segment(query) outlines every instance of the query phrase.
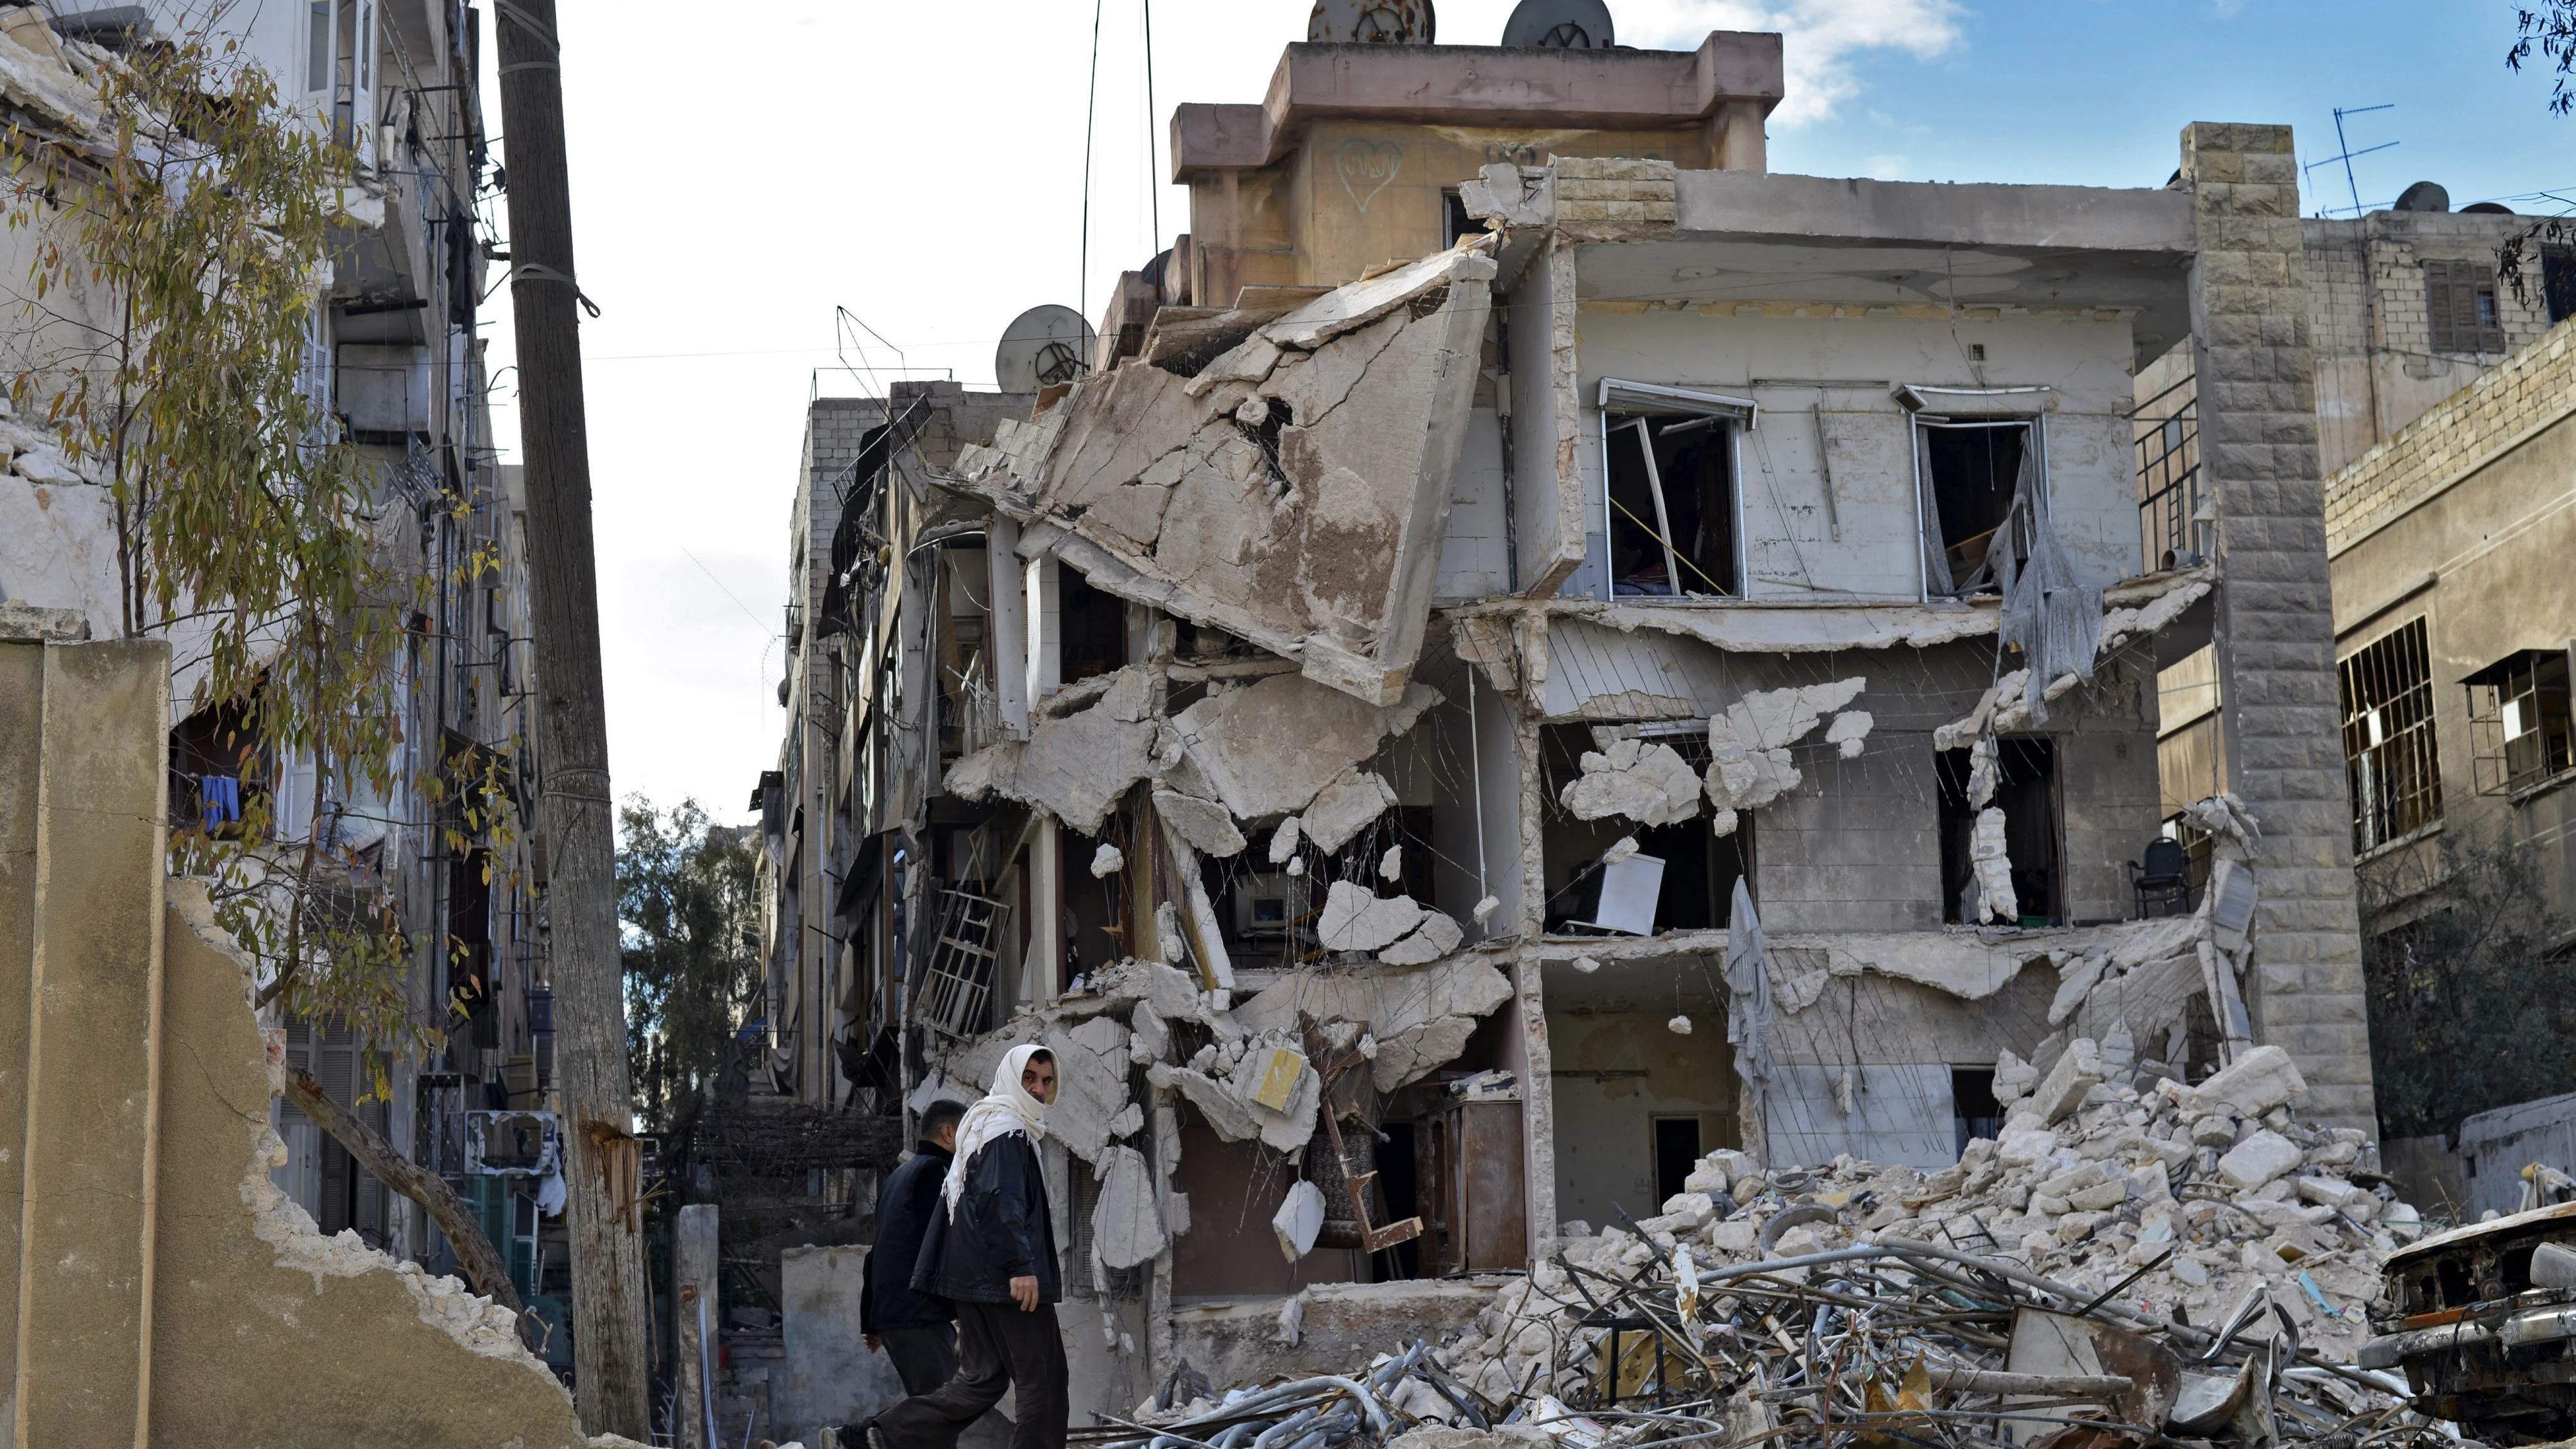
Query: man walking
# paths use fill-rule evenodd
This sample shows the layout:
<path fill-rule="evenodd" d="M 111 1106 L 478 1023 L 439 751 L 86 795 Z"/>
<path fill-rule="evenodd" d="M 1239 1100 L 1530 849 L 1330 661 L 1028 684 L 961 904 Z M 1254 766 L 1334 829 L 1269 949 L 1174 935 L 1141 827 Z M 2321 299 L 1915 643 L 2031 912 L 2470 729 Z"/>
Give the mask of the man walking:
<path fill-rule="evenodd" d="M 1011 1390 L 1014 1396 L 1013 1449 L 1064 1449 L 1069 1419 L 1068 1372 L 1053 1305 L 1060 1299 L 1059 1271 L 1037 1145 L 1044 1132 L 1041 1109 L 1057 1095 L 1056 1063 L 1047 1049 L 1030 1043 L 1010 1049 L 997 1069 L 990 1092 L 965 1113 L 913 1275 L 912 1288 L 950 1300 L 956 1308 L 959 1368 L 946 1384 L 890 1407 L 867 1428 L 865 1449 L 940 1449 Z"/>
<path fill-rule="evenodd" d="M 947 1300 L 912 1289 L 913 1268 L 933 1214 L 943 1210 L 941 1188 L 954 1152 L 959 1121 L 966 1109 L 954 1100 L 936 1100 L 922 1114 L 915 1154 L 888 1177 L 878 1195 L 875 1242 L 864 1261 L 860 1317 L 864 1343 L 869 1350 L 886 1353 L 908 1394 L 926 1394 L 954 1376 L 957 1366 L 953 1309 Z"/>

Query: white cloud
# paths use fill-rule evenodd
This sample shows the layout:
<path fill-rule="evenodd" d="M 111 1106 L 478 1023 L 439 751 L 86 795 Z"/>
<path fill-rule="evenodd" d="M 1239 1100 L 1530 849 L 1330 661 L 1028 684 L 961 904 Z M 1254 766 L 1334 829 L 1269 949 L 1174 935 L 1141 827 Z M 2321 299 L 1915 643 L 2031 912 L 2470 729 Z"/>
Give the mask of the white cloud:
<path fill-rule="evenodd" d="M 1889 181 L 1901 179 L 1906 169 L 1907 158 L 1901 155 L 1873 155 L 1863 162 L 1865 173 L 1874 179 Z"/>
<path fill-rule="evenodd" d="M 1861 86 L 1853 71 L 1855 62 L 1868 51 L 1897 50 L 1925 60 L 1945 54 L 1962 43 L 1962 7 L 1954 0 L 1782 0 L 1768 5 L 1757 0 L 1627 0 L 1618 9 L 1620 41 L 1642 47 L 1693 48 L 1711 29 L 1782 32 L 1787 95 L 1770 119 L 1773 129 L 1788 129 L 1830 117 L 1840 103 L 1857 94 Z"/>

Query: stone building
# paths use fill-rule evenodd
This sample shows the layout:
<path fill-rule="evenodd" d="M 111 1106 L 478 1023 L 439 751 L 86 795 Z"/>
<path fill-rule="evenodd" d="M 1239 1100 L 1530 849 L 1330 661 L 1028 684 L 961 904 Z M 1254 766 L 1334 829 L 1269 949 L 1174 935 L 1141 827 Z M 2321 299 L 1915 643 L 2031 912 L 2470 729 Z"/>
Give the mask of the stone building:
<path fill-rule="evenodd" d="M 1767 173 L 1759 122 L 1783 94 L 1777 36 L 1718 33 L 1689 53 L 1291 44 L 1261 105 L 1182 105 L 1172 121 L 1174 176 L 1192 187 L 1189 235 L 1122 281 L 1098 327 L 1089 370 L 908 450 L 899 416 L 960 418 L 987 398 L 906 393 L 874 405 L 851 481 L 800 502 L 798 605 L 836 658 L 801 654 L 781 768 L 762 785 L 777 871 L 772 1037 L 805 1097 L 885 1114 L 976 1092 L 1006 1042 L 1044 1039 L 1065 1065 L 1045 1151 L 1064 1229 L 1078 1403 L 1116 1411 L 1188 1366 L 1218 1382 L 1451 1324 L 1479 1302 L 1474 1280 L 1607 1222 L 1654 1215 L 1707 1151 L 1944 1164 L 2058 1059 L 2197 1079 L 2256 1041 L 2288 1047 L 2330 1124 L 2372 1119 L 2327 587 L 2306 255 L 2286 127 L 2193 125 L 2173 184 L 2132 189 L 1891 183 Z M 2235 770 L 2180 812 L 2208 838 L 2202 879 L 2164 881 L 2157 672 L 2213 643 Z M 2196 382 L 2203 548 L 2167 560 L 2140 505 L 2137 379 L 2175 351 Z"/>
<path fill-rule="evenodd" d="M 421 586 L 393 681 L 401 740 L 389 796 L 252 735 L 192 699 L 204 635 L 186 616 L 138 630 L 171 645 L 169 800 L 173 832 L 220 823 L 225 805 L 258 793 L 274 800 L 275 835 L 253 849 L 275 861 L 315 848 L 339 909 L 392 909 L 417 946 L 403 990 L 410 1014 L 446 1034 L 446 1046 L 426 1057 L 397 1052 L 387 1064 L 390 1095 L 359 1104 L 360 1117 L 472 1200 L 522 1286 L 560 1319 L 565 1290 L 560 1232 L 535 1211 L 535 1184 L 466 1174 L 466 1111 L 547 1106 L 553 1084 L 541 820 L 522 818 L 504 832 L 467 826 L 454 803 L 463 777 L 496 768 L 520 800 L 534 802 L 544 767 L 531 748 L 532 662 L 517 470 L 497 463 L 478 319 L 488 269 L 476 217 L 486 168 L 474 11 L 411 0 L 341 0 L 335 4 L 232 8 L 216 18 L 212 41 L 275 79 L 280 99 L 351 150 L 358 178 L 307 342 L 304 386 L 365 459 L 378 552 L 402 584 Z M 0 475 L 0 597 L 25 606 L 53 637 L 112 639 L 122 634 L 114 499 L 97 464 L 73 461 L 31 416 L 7 420 L 9 464 Z M 388 1191 L 290 1102 L 273 1109 L 288 1155 L 275 1181 L 320 1227 L 444 1270 L 454 1263 L 435 1227 L 408 1200 Z M 23 6 L 0 14 L 0 54 L 18 103 L 54 134 L 79 138 L 98 119 L 89 79 L 122 47 L 150 40 L 121 9 L 52 19 Z M 345 1105 L 368 1090 L 363 1045 L 343 1022 L 280 1020 L 288 1055 Z M 38 231 L 13 227 L 0 247 L 0 275 L 14 293 L 26 278 Z M 5 341 L 21 357 L 33 328 L 14 311 Z"/>

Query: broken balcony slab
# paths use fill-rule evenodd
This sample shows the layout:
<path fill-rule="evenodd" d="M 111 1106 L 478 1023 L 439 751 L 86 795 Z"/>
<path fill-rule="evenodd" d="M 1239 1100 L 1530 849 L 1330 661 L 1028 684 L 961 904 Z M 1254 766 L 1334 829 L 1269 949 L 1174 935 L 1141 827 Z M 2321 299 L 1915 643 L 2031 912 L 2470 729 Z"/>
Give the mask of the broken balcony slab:
<path fill-rule="evenodd" d="M 1926 986 L 1965 1000 L 1982 1000 L 2004 989 L 2025 969 L 2099 956 L 2106 966 L 2096 980 L 2116 981 L 2136 967 L 2195 955 L 2209 927 L 2201 916 L 2178 916 L 2092 926 L 1988 932 L 1959 929 L 1920 932 L 1783 934 L 1768 937 L 1776 1000 L 1792 1016 L 1815 998 L 1825 978 L 1870 972 Z M 1602 962 L 1724 955 L 1730 936 L 1723 929 L 1638 938 L 1550 937 L 1531 949 L 1543 961 L 1569 963 L 1580 957 Z"/>
<path fill-rule="evenodd" d="M 1022 523 L 1021 555 L 1049 554 L 1081 571 L 1095 587 L 1228 632 L 1298 662 L 1305 676 L 1379 706 L 1399 704 L 1422 644 L 1456 467 L 1464 443 L 1494 264 L 1479 240 L 1330 292 L 1249 328 L 1238 315 L 1177 318 L 1172 331 L 1214 340 L 1239 329 L 1243 339 L 1186 376 L 1171 367 L 1197 359 L 1200 349 L 1178 348 L 1161 365 L 1135 360 L 1085 382 L 1030 423 L 998 432 L 995 447 L 967 449 L 957 463 L 960 481 Z"/>

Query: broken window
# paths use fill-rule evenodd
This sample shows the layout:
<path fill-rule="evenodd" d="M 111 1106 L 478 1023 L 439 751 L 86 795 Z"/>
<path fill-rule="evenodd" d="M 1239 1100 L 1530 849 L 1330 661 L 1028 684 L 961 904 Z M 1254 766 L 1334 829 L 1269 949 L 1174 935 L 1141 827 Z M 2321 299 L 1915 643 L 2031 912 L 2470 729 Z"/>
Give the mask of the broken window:
<path fill-rule="evenodd" d="M 1696 1167 L 1701 1151 L 1701 1124 L 1698 1115 L 1685 1116 L 1658 1116 L 1652 1119 L 1653 1151 L 1657 1201 L 1667 1200 L 1685 1191 L 1683 1184 Z"/>
<path fill-rule="evenodd" d="M 2356 852 L 2376 848 L 2441 819 L 2442 803 L 2425 624 L 2419 617 L 2345 658 L 2340 667 L 2345 747 L 2349 771 Z"/>
<path fill-rule="evenodd" d="M 2426 291 L 2426 307 L 2430 328 L 2430 350 L 2439 353 L 2501 353 L 2507 349 L 2500 321 L 2492 266 L 2484 261 L 2429 259 L 2422 262 Z"/>
<path fill-rule="evenodd" d="M 1926 590 L 1928 596 L 1959 596 L 2000 590 L 1999 548 L 2010 548 L 2015 562 L 2027 557 L 2032 534 L 2031 513 L 2044 506 L 2041 447 L 2034 419 L 1967 420 L 1925 415 L 1916 417 L 1917 456 L 1923 513 Z"/>
<path fill-rule="evenodd" d="M 2566 650 L 2522 650 L 2466 679 L 2476 789 L 2483 794 L 2501 794 L 2523 790 L 2547 780 L 2576 764 L 2576 728 L 2571 728 L 2569 659 Z"/>
<path fill-rule="evenodd" d="M 1747 810 L 1729 835 L 1715 835 L 1701 814 L 1663 825 L 1644 825 L 1621 814 L 1585 821 L 1552 809 L 1541 840 L 1550 893 L 1543 912 L 1550 932 L 1645 934 L 1725 928 L 1736 881 L 1752 878 L 1756 817 Z M 1565 784 L 1580 777 L 1582 753 L 1601 743 L 1587 726 L 1558 725 L 1542 731 L 1543 788 L 1550 801 L 1561 801 Z M 1670 747 L 1694 772 L 1705 773 L 1710 759 L 1704 721 L 1646 727 L 1640 732 L 1651 744 Z M 1608 864 L 1602 859 L 1622 837 L 1635 839 L 1637 852 Z"/>
<path fill-rule="evenodd" d="M 1605 379 L 1601 394 L 1609 584 L 1611 595 L 1720 598 L 1742 596 L 1735 429 L 1753 424 L 1751 401 Z"/>
<path fill-rule="evenodd" d="M 2541 249 L 2542 293 L 2548 318 L 2553 325 L 2576 315 L 2576 242 L 2544 243 Z"/>
<path fill-rule="evenodd" d="M 1963 1155 L 1968 1141 L 1979 1139 L 2000 1140 L 2003 1112 L 1993 1092 L 1994 1070 L 1990 1067 L 1955 1067 L 1951 1069 L 1955 1150 Z"/>
<path fill-rule="evenodd" d="M 1074 568 L 1059 569 L 1061 683 L 1069 685 L 1089 677 L 1113 672 L 1127 663 L 1125 604 L 1115 596 L 1095 588 Z"/>
<path fill-rule="evenodd" d="M 2063 920 L 2060 805 L 2055 774 L 2053 740 L 2043 736 L 1997 738 L 1996 785 L 1991 807 L 2003 811 L 2012 882 L 2022 925 L 2045 925 Z M 1936 756 L 1944 921 L 1974 924 L 1979 918 L 1973 846 L 1975 823 L 1982 809 L 1970 802 L 1971 750 L 1942 751 Z"/>

